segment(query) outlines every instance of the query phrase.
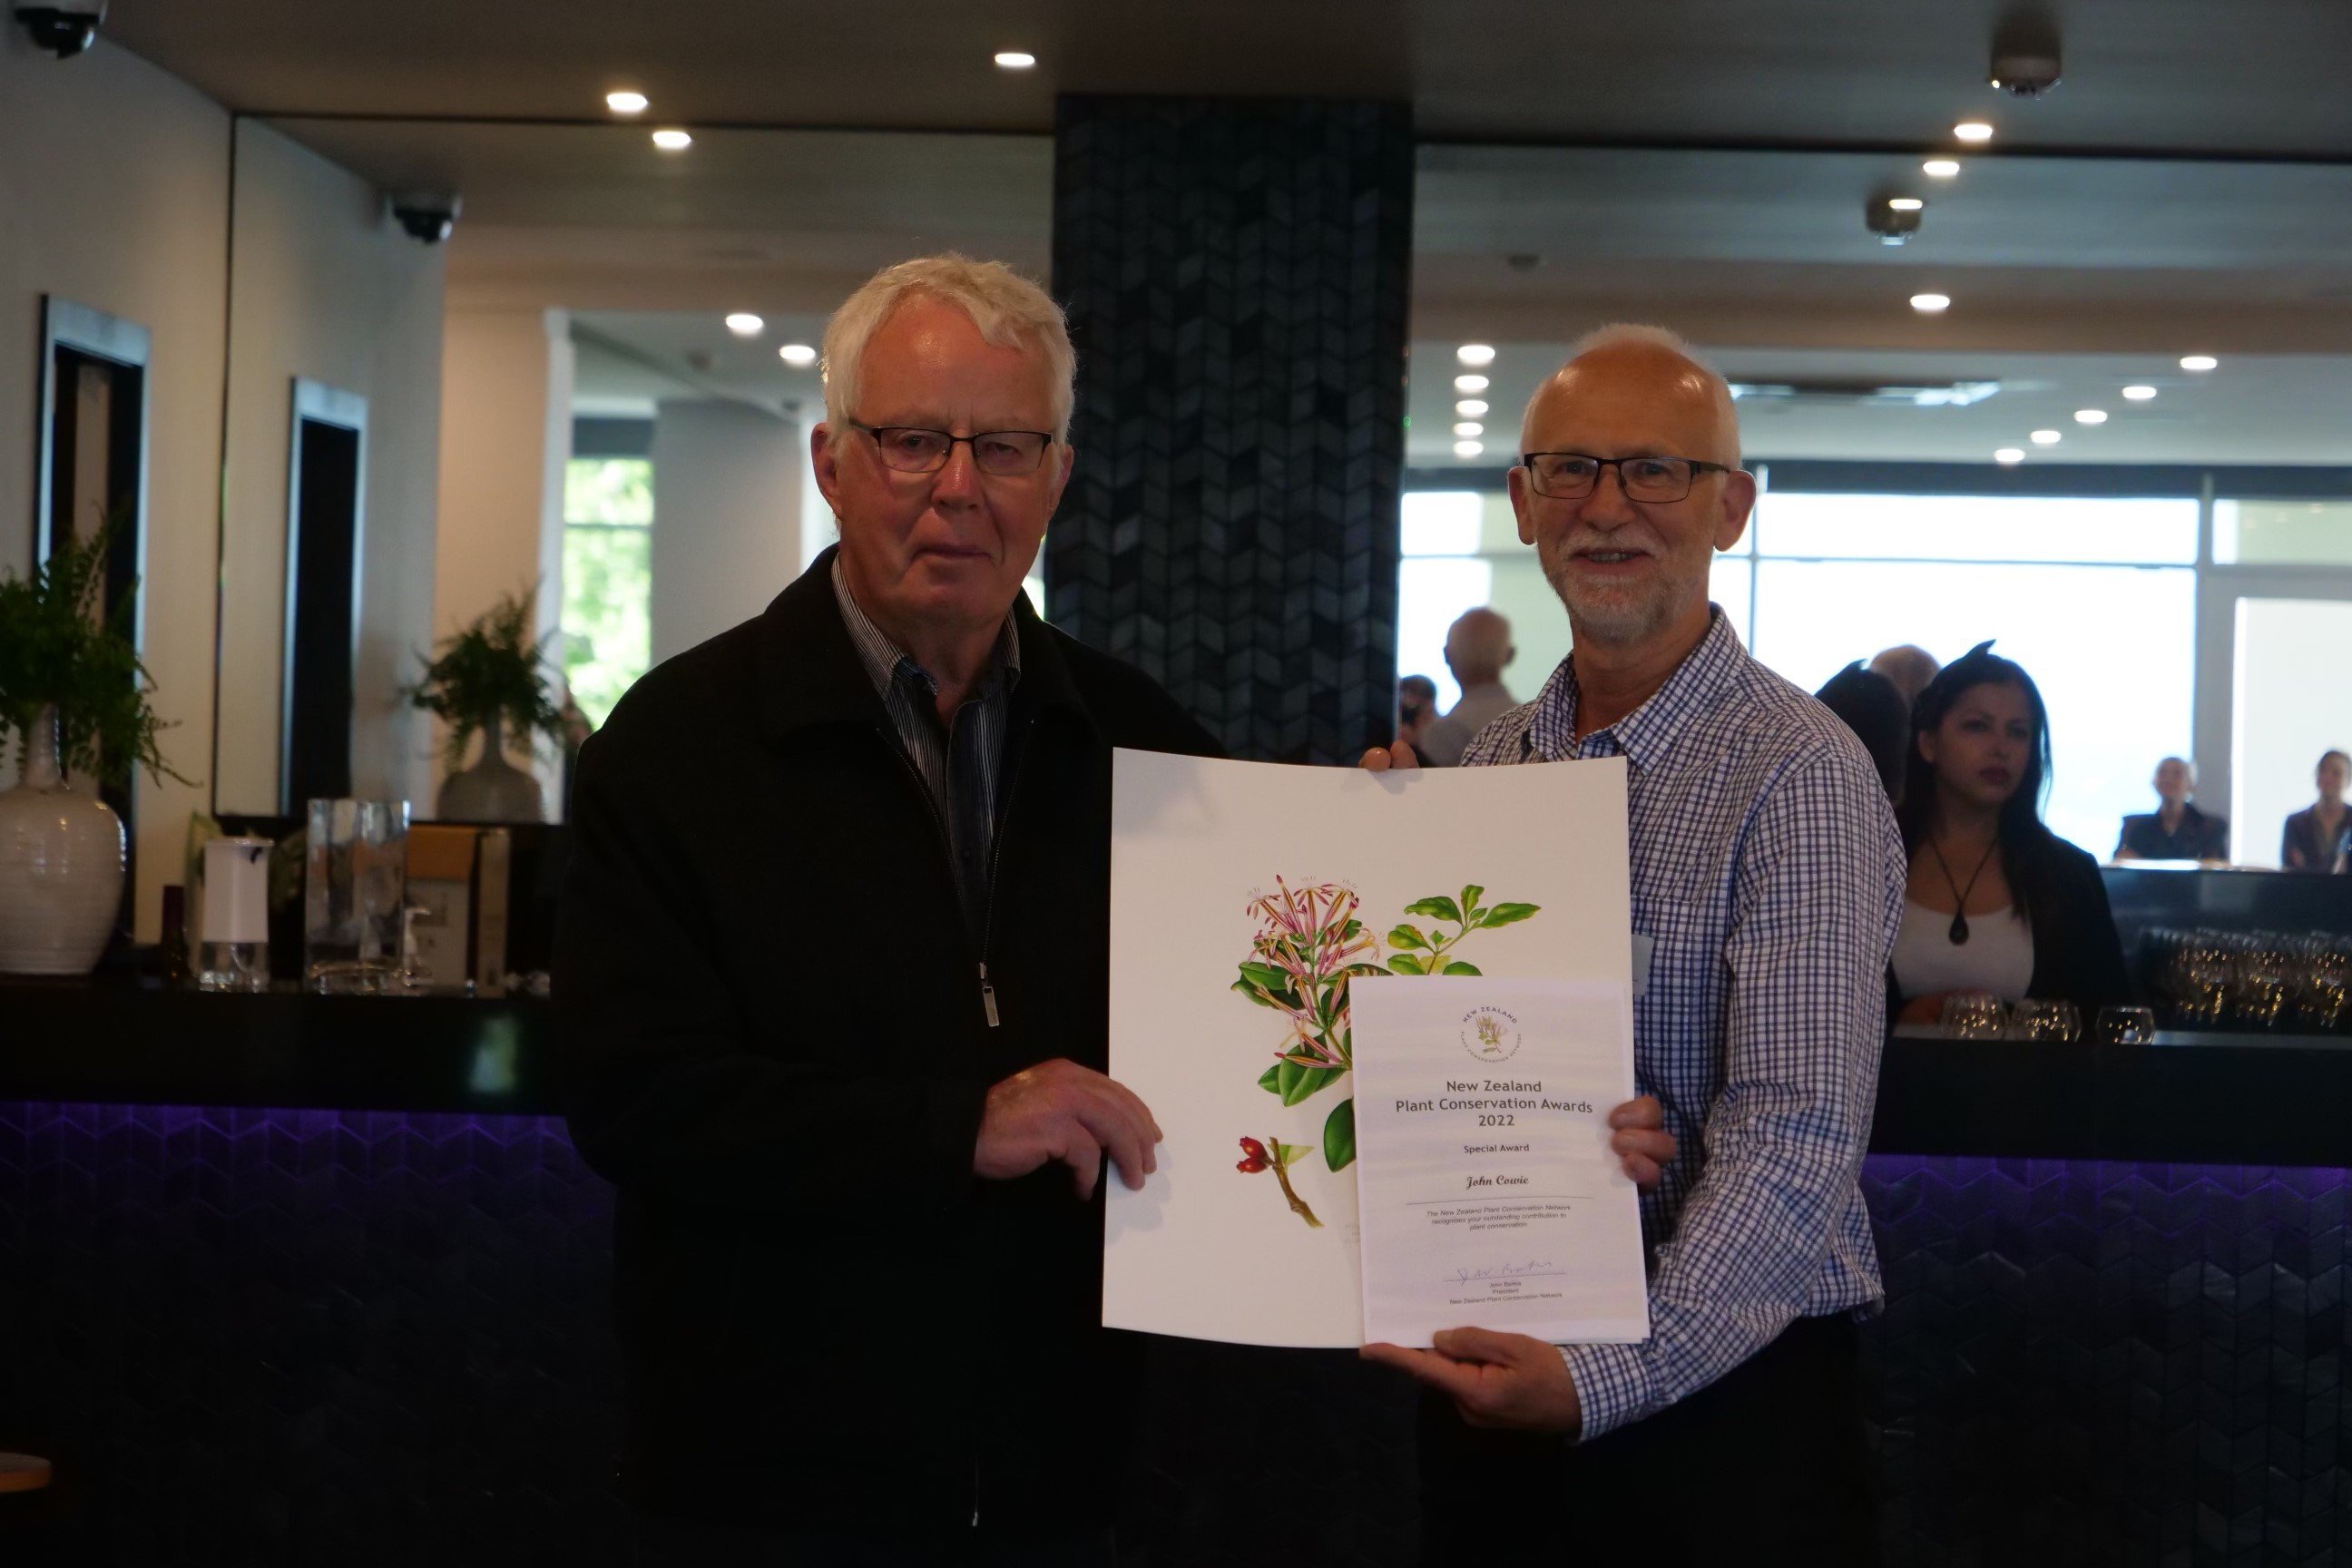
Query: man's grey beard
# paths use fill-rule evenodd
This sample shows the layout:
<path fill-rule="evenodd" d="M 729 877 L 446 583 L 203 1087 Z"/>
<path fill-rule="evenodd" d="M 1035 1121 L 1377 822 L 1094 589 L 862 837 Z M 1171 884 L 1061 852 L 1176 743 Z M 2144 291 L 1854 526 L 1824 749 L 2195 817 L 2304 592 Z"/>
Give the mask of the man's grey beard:
<path fill-rule="evenodd" d="M 1612 604 L 1598 606 L 1580 606 L 1570 594 L 1565 568 L 1556 574 L 1547 572 L 1548 580 L 1566 609 L 1570 619 L 1572 640 L 1577 643 L 1620 644 L 1637 643 L 1661 631 L 1672 620 L 1674 595 L 1670 584 L 1658 584 L 1662 591 L 1647 601 Z"/>

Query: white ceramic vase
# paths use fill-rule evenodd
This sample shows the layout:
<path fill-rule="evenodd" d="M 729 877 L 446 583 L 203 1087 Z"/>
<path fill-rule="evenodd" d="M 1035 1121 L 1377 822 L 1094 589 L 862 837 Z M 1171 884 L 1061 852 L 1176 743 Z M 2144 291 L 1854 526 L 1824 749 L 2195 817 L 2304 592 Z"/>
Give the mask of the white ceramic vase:
<path fill-rule="evenodd" d="M 60 773 L 56 710 L 41 709 L 28 737 L 23 783 L 0 795 L 0 973 L 69 976 L 88 973 L 102 956 L 120 910 L 125 871 L 125 837 L 120 816 L 98 796 L 94 781 L 66 782 Z"/>
<path fill-rule="evenodd" d="M 493 716 L 484 724 L 481 757 L 472 767 L 447 777 L 437 796 L 436 816 L 443 820 L 481 822 L 538 823 L 544 820 L 544 804 L 537 777 L 513 765 L 503 752 L 501 718 Z"/>

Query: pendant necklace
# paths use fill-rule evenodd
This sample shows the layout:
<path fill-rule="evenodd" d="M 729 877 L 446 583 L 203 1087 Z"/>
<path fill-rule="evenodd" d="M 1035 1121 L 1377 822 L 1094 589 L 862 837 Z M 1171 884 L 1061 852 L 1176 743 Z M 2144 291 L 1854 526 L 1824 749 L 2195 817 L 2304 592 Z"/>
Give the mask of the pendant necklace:
<path fill-rule="evenodd" d="M 1950 942 L 1955 945 L 1963 945 L 1969 941 L 1969 928 L 1965 913 L 1966 900 L 2000 842 L 1997 837 L 1988 847 L 1965 889 L 1956 881 L 1932 834 L 1929 840 L 1930 848 L 1956 899 L 1956 910 L 1948 932 Z"/>

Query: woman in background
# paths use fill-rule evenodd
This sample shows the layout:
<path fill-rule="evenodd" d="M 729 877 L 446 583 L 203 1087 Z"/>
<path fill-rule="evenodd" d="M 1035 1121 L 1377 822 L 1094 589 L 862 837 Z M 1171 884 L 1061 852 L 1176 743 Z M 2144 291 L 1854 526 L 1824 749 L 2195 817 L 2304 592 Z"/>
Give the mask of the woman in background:
<path fill-rule="evenodd" d="M 2333 748 L 2323 754 L 2315 773 L 2319 794 L 2315 805 L 2285 818 L 2280 860 L 2284 869 L 2326 873 L 2347 869 L 2347 838 L 2352 838 L 2352 817 L 2343 798 L 2348 774 L 2352 774 L 2352 756 Z"/>
<path fill-rule="evenodd" d="M 1991 653 L 1988 642 L 1945 668 L 1921 692 L 1913 709 L 1906 782 L 1896 816 L 1910 858 L 1905 911 L 1892 962 L 1900 1022 L 1935 1022 L 1948 993 L 1987 990 L 2012 1002 L 2028 996 L 2073 1001 L 2087 1021 L 2101 1005 L 2128 1002 L 2130 987 L 2103 880 L 2094 857 L 2050 832 L 2039 812 L 2051 769 L 2047 714 L 2038 689 L 2022 667 Z"/>

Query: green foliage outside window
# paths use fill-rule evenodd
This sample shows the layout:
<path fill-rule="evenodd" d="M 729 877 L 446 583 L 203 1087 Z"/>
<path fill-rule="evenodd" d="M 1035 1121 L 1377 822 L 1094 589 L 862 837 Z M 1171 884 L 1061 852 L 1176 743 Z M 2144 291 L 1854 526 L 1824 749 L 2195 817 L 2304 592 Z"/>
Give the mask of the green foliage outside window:
<path fill-rule="evenodd" d="M 600 727 L 621 695 L 650 665 L 650 529 L 655 510 L 651 462 L 643 458 L 573 458 L 567 467 L 562 609 L 563 666 L 574 701 Z"/>

